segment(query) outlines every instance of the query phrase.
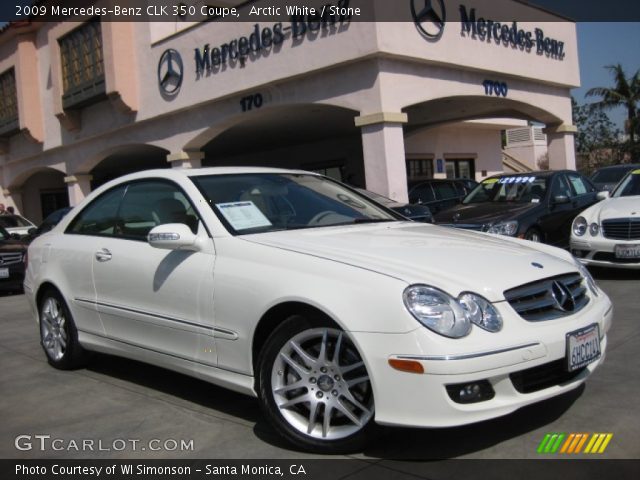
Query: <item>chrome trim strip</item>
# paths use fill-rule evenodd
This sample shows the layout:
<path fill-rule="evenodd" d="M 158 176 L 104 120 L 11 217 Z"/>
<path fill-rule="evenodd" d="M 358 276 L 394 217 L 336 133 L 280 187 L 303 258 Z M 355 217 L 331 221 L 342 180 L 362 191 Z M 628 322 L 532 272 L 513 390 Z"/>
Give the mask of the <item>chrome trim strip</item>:
<path fill-rule="evenodd" d="M 528 344 L 496 350 L 466 354 L 450 355 L 427 356 L 411 355 L 400 355 L 396 357 L 399 359 L 430 361 L 464 360 L 467 359 L 476 358 L 498 354 L 507 352 L 531 347 L 540 345 L 539 341 Z"/>
<path fill-rule="evenodd" d="M 151 317 L 204 329 L 211 331 L 214 337 L 222 338 L 231 340 L 235 340 L 238 338 L 238 334 L 232 330 L 204 325 L 164 315 L 143 311 L 121 306 L 80 298 L 74 298 L 74 301 L 82 303 L 86 303 L 95 306 L 100 306 L 137 314 L 144 315 Z"/>

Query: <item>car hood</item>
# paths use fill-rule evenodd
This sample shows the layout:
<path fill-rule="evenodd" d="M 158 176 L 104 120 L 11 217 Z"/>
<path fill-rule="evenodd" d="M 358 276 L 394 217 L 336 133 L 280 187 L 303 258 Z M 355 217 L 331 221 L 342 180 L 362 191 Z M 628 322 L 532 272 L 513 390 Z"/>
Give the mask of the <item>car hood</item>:
<path fill-rule="evenodd" d="M 464 291 L 477 292 L 493 302 L 504 300 L 503 292 L 514 287 L 544 278 L 576 271 L 571 262 L 562 258 L 563 251 L 543 245 L 539 251 L 531 247 L 535 245 L 529 242 L 504 239 L 500 237 L 444 227 L 406 222 L 393 223 L 331 227 L 277 232 L 243 236 L 244 240 L 267 246 L 289 250 L 347 264 L 397 278 L 409 284 L 420 283 L 428 284 L 444 290 L 455 296 Z M 543 251 L 558 252 L 558 256 Z M 533 262 L 543 267 L 534 267 Z"/>
<path fill-rule="evenodd" d="M 603 220 L 617 218 L 636 218 L 640 219 L 640 196 L 630 196 L 626 197 L 619 197 L 606 199 L 594 205 L 584 212 L 582 215 L 590 221 L 595 221 L 599 223 Z"/>
<path fill-rule="evenodd" d="M 458 223 L 491 224 L 501 220 L 510 219 L 541 205 L 537 203 L 527 203 L 523 204 L 519 203 L 497 202 L 484 202 L 473 204 L 461 204 L 438 214 L 434 217 L 435 223 L 445 223 L 447 224 Z"/>

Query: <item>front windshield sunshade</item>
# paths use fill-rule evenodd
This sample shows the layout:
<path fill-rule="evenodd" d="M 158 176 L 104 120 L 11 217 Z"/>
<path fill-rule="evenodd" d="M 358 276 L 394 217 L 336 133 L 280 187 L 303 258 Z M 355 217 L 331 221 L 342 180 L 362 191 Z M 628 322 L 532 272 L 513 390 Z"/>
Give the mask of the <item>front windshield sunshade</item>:
<path fill-rule="evenodd" d="M 302 174 L 259 173 L 198 176 L 190 177 L 206 198 L 214 212 L 231 232 L 237 234 L 244 234 L 345 225 L 396 221 L 403 219 L 393 212 L 371 202 L 368 198 L 333 181 L 321 176 Z"/>
<path fill-rule="evenodd" d="M 463 204 L 490 202 L 536 203 L 542 202 L 546 194 L 548 181 L 548 177 L 526 176 L 504 176 L 502 177 L 494 177 L 488 178 L 483 181 L 464 199 Z"/>

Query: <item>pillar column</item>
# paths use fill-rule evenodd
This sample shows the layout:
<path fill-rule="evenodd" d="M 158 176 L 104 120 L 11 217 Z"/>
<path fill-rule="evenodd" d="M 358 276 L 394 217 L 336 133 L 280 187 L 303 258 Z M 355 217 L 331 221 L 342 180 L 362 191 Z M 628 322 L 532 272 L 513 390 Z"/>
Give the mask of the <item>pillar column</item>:
<path fill-rule="evenodd" d="M 575 148 L 574 135 L 577 131 L 577 127 L 573 125 L 562 124 L 554 127 L 545 128 L 544 132 L 547 136 L 549 160 L 549 168 L 552 170 L 558 170 L 567 169 L 576 170 Z"/>
<path fill-rule="evenodd" d="M 172 168 L 200 168 L 202 165 L 202 161 L 204 158 L 204 152 L 200 151 L 181 151 L 167 155 L 167 160 L 171 165 Z"/>
<path fill-rule="evenodd" d="M 3 196 L 8 200 L 5 203 L 5 207 L 8 206 L 13 205 L 17 213 L 23 213 L 22 190 L 15 188 L 9 189 L 3 189 L 2 192 Z"/>
<path fill-rule="evenodd" d="M 366 188 L 372 191 L 388 197 L 399 202 L 408 202 L 407 179 L 403 127 L 408 120 L 407 114 L 396 112 L 382 112 L 374 114 L 355 117 L 355 126 L 361 127 Z"/>
<path fill-rule="evenodd" d="M 93 177 L 89 174 L 78 174 L 64 177 L 64 181 L 68 189 L 69 205 L 73 207 L 80 203 L 91 191 L 91 187 L 90 183 Z"/>

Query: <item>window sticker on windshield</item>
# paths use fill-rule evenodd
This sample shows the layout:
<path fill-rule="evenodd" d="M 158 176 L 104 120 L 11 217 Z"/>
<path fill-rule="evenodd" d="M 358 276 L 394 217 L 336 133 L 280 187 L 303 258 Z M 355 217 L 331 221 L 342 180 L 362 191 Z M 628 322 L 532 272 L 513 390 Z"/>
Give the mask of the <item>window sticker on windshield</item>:
<path fill-rule="evenodd" d="M 496 178 L 489 178 L 482 181 L 482 183 L 487 185 L 494 184 L 498 182 L 498 179 Z"/>
<path fill-rule="evenodd" d="M 521 176 L 519 177 L 504 177 L 500 178 L 499 183 L 502 184 L 512 184 L 517 183 L 515 184 L 524 183 L 533 183 L 536 179 L 535 177 L 531 177 Z"/>
<path fill-rule="evenodd" d="M 633 171 L 632 174 L 635 175 L 640 175 L 640 169 L 637 169 Z"/>
<path fill-rule="evenodd" d="M 244 201 L 242 202 L 235 202 L 215 204 L 218 209 L 235 230 L 245 230 L 255 228 L 272 226 L 272 224 L 256 206 L 252 201 Z"/>

